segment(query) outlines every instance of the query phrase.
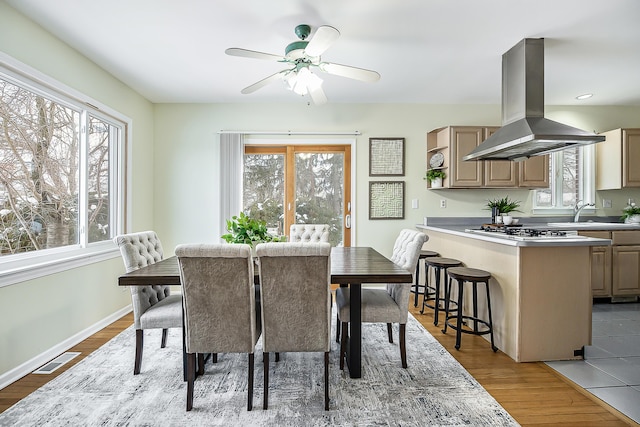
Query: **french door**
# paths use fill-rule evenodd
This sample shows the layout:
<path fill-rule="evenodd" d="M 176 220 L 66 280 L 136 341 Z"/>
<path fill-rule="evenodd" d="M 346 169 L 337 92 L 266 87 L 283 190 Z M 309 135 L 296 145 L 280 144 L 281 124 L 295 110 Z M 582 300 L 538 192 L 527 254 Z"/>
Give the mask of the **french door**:
<path fill-rule="evenodd" d="M 334 246 L 350 246 L 351 184 L 351 145 L 276 145 L 270 146 L 245 144 L 243 182 L 243 211 L 248 212 L 254 217 L 265 221 L 274 234 L 289 235 L 290 224 L 299 223 L 330 224 L 330 243 Z"/>

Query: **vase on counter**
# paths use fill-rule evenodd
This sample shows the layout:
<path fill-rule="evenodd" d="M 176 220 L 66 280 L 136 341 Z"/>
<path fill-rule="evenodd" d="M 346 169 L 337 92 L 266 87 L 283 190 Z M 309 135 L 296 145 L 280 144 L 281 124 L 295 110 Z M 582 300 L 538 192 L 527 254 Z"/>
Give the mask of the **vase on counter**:
<path fill-rule="evenodd" d="M 625 219 L 625 223 L 632 224 L 640 224 L 640 215 L 633 215 L 631 216 L 630 216 Z"/>
<path fill-rule="evenodd" d="M 495 206 L 493 207 L 491 207 L 491 224 L 496 224 L 496 217 L 499 216 L 499 208 Z"/>

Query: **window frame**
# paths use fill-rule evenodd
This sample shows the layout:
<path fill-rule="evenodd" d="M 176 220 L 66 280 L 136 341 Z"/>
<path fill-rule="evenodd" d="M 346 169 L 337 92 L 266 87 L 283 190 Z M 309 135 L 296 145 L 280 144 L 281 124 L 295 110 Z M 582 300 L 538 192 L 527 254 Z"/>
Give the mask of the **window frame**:
<path fill-rule="evenodd" d="M 537 197 L 534 193 L 533 200 L 533 214 L 558 215 L 574 214 L 574 208 L 562 207 L 562 180 L 560 179 L 563 175 L 563 151 L 557 151 L 550 154 L 550 160 L 549 164 L 550 170 L 550 188 L 552 188 L 553 201 L 553 205 L 549 207 L 539 206 L 536 203 Z M 582 151 L 578 165 L 579 175 L 581 178 L 578 183 L 578 199 L 581 204 L 586 203 L 595 203 L 595 145 L 585 145 L 578 148 Z M 588 206 L 583 209 L 583 214 L 595 214 L 596 206 Z"/>
<path fill-rule="evenodd" d="M 86 129 L 89 115 L 95 117 L 119 128 L 119 141 L 110 141 L 109 153 L 110 159 L 110 169 L 109 186 L 116 191 L 110 204 L 110 213 L 113 219 L 113 228 L 110 232 L 111 237 L 121 233 L 130 214 L 126 208 L 130 192 L 126 178 L 131 166 L 126 164 L 126 159 L 131 158 L 131 147 L 128 143 L 131 139 L 132 120 L 107 106 L 21 62 L 0 51 L 0 75 L 5 79 L 46 97 L 51 100 L 80 112 L 81 116 L 80 121 L 82 128 Z M 79 242 L 62 247 L 34 251 L 0 257 L 0 287 L 7 286 L 113 258 L 120 256 L 116 246 L 111 239 L 98 242 L 89 243 L 86 230 L 79 229 Z M 82 169 L 80 173 L 80 203 L 86 198 L 87 181 L 86 170 Z M 81 162 L 85 162 L 84 147 L 84 136 L 81 136 Z M 79 225 L 85 223 L 84 218 Z"/>

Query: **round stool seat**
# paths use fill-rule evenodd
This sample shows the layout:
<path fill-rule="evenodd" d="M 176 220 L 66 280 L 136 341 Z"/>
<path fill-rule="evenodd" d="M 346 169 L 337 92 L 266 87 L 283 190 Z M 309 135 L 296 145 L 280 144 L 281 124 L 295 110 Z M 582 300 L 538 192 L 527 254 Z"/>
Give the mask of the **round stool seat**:
<path fill-rule="evenodd" d="M 421 259 L 429 257 L 438 257 L 439 255 L 439 253 L 434 251 L 428 250 L 421 250 L 419 255 L 419 259 Z"/>
<path fill-rule="evenodd" d="M 482 281 L 487 280 L 491 277 L 491 273 L 486 271 L 474 268 L 464 267 L 452 267 L 448 269 L 448 275 L 454 279 L 458 279 L 468 281 Z"/>
<path fill-rule="evenodd" d="M 435 267 L 445 267 L 443 268 L 455 267 L 460 265 L 463 263 L 459 260 L 450 258 L 438 257 L 430 257 L 425 260 L 425 262 Z"/>

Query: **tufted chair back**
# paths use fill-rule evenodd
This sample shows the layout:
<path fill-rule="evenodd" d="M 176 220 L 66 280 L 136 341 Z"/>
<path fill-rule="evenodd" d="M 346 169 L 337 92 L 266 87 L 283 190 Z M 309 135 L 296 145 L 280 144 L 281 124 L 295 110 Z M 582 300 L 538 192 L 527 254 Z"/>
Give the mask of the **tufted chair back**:
<path fill-rule="evenodd" d="M 329 224 L 292 224 L 290 228 L 290 242 L 310 242 L 314 243 L 323 242 L 329 242 Z"/>
<path fill-rule="evenodd" d="M 157 235 L 154 231 L 140 232 L 115 236 L 114 241 L 119 247 L 127 272 L 155 263 L 163 259 L 163 249 L 160 241 Z M 170 287 L 167 285 L 154 285 L 152 286 L 130 286 L 134 316 L 134 325 L 137 330 L 141 328 L 140 318 L 149 308 L 170 295 Z"/>
<path fill-rule="evenodd" d="M 418 258 L 423 245 L 428 239 L 424 233 L 409 229 L 402 229 L 395 242 L 391 259 L 395 264 L 415 274 Z M 408 305 L 411 283 L 386 284 L 387 291 L 393 299 L 397 302 L 399 306 L 405 308 L 401 313 L 402 318 L 400 323 L 406 323 L 408 316 Z"/>

